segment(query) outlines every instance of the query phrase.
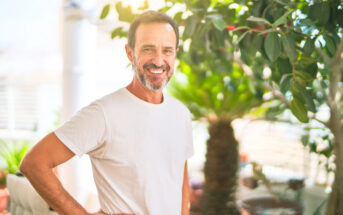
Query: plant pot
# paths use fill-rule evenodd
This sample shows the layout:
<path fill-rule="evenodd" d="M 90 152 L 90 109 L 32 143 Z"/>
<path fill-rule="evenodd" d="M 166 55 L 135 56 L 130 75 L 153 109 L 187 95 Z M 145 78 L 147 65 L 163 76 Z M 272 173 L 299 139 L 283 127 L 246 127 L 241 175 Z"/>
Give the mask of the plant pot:
<path fill-rule="evenodd" d="M 272 198 L 254 198 L 250 199 L 244 200 L 240 202 L 241 214 L 244 215 L 279 215 L 283 214 L 288 215 L 301 215 L 303 211 L 302 207 L 296 202 L 294 201 L 289 200 L 281 199 L 278 201 Z"/>
<path fill-rule="evenodd" d="M 0 187 L 0 212 L 4 212 L 7 208 L 8 204 L 9 194 L 7 187 Z"/>

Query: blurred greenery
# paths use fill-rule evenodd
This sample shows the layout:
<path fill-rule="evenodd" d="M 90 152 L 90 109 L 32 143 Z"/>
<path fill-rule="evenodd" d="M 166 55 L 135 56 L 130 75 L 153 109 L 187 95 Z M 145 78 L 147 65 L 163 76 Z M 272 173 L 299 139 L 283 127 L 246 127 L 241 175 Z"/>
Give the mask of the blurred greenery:
<path fill-rule="evenodd" d="M 19 168 L 21 161 L 30 148 L 30 144 L 29 141 L 25 140 L 11 141 L 6 141 L 2 139 L 0 139 L 0 159 L 4 161 L 6 166 L 5 167 L 0 169 L 1 173 L 2 171 L 0 182 L 0 184 L 6 185 L 6 181 L 5 178 L 7 174 L 13 174 L 20 170 L 19 169 Z"/>

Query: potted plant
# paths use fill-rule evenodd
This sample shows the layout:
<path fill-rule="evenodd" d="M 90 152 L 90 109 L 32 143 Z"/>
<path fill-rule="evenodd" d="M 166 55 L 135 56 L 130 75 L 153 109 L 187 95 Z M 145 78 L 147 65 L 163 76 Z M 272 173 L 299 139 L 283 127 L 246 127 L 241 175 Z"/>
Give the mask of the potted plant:
<path fill-rule="evenodd" d="M 6 163 L 4 168 L 0 168 L 0 212 L 2 212 L 7 209 L 9 194 L 6 185 L 6 178 L 8 174 L 13 174 L 19 171 L 19 166 L 21 161 L 26 153 L 28 152 L 29 148 L 29 142 L 25 140 L 21 141 L 13 141 L 5 142 L 4 140 L 0 139 L 0 160 L 2 160 Z"/>

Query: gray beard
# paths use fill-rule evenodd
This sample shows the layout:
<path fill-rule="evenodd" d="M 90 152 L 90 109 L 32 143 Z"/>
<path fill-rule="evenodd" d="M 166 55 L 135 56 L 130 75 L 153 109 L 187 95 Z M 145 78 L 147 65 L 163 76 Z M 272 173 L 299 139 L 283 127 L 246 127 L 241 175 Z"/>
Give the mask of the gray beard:
<path fill-rule="evenodd" d="M 144 72 L 142 72 L 137 68 L 135 62 L 136 62 L 134 59 L 134 63 L 132 65 L 133 70 L 136 76 L 143 85 L 147 88 L 154 91 L 162 90 L 168 83 L 170 79 L 170 77 L 168 77 L 163 81 L 161 85 L 157 86 L 155 86 L 151 83 L 147 77 Z"/>

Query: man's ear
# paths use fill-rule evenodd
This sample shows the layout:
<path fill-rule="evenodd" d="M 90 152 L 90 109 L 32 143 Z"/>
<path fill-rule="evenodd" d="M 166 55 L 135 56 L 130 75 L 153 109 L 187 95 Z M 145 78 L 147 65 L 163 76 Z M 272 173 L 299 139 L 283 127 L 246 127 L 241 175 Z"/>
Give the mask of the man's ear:
<path fill-rule="evenodd" d="M 125 46 L 126 53 L 128 58 L 131 63 L 133 63 L 133 59 L 134 53 L 133 49 L 127 44 Z"/>

